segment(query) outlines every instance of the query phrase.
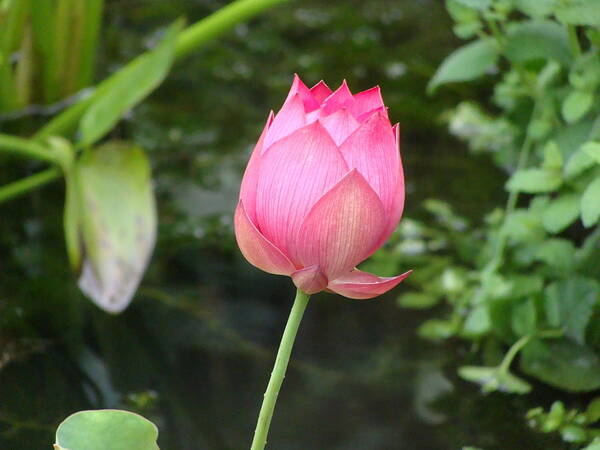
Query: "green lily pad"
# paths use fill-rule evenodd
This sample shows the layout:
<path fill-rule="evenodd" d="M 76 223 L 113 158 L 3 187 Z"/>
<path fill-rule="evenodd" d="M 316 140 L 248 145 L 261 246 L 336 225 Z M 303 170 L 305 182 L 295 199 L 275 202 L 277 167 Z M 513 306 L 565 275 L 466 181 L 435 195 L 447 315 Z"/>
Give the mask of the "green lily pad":
<path fill-rule="evenodd" d="M 158 430 L 153 423 L 141 416 L 130 412 L 117 410 L 92 410 L 78 412 L 70 416 L 59 425 L 56 434 L 55 450 L 159 450 L 157 443 Z"/>

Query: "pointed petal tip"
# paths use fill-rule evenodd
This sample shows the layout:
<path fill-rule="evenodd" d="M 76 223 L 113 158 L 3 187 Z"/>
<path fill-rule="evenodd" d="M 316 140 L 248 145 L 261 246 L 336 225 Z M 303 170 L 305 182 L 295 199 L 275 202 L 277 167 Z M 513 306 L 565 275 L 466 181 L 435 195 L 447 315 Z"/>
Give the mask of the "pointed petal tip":
<path fill-rule="evenodd" d="M 354 299 L 370 299 L 382 295 L 395 287 L 412 273 L 412 269 L 400 275 L 393 277 L 379 277 L 373 274 L 355 269 L 347 275 L 341 277 L 329 283 L 328 289 L 343 296 Z"/>
<path fill-rule="evenodd" d="M 323 87 L 328 89 L 331 90 L 327 84 L 322 78 L 320 81 L 315 84 L 315 85 L 310 88 L 312 90 L 316 88 L 320 88 Z"/>

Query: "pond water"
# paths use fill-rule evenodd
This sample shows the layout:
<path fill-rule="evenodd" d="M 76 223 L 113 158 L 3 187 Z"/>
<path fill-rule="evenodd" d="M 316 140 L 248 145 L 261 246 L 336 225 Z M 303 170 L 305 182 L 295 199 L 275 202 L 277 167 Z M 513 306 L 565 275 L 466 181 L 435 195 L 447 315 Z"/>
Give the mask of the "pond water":
<path fill-rule="evenodd" d="M 97 310 L 78 292 L 66 261 L 61 230 L 63 187 L 58 183 L 3 207 L 0 229 L 0 342 L 0 448 L 10 450 L 50 448 L 57 423 L 76 410 L 114 406 L 141 412 L 160 426 L 160 447 L 167 450 L 248 449 L 257 414 L 294 293 L 289 279 L 263 274 L 243 260 L 232 237 L 231 216 L 244 163 L 270 109 L 279 108 L 295 71 L 311 84 L 323 78 L 334 87 L 345 77 L 354 91 L 380 84 L 392 119 L 402 123 L 402 148 L 407 184 L 406 217 L 423 217 L 422 201 L 431 197 L 443 199 L 475 221 L 503 199 L 503 177 L 484 156 L 471 156 L 461 143 L 449 137 L 441 115 L 461 98 L 488 95 L 486 88 L 453 87 L 435 97 L 426 97 L 425 86 L 442 57 L 458 44 L 441 1 L 427 0 L 305 1 L 279 6 L 177 65 L 165 84 L 121 124 L 112 137 L 136 140 L 152 158 L 160 215 L 159 238 L 153 261 L 132 306 L 120 316 L 109 316 Z M 272 425 L 268 448 L 279 450 L 312 449 L 344 450 L 363 449 L 445 450 L 473 446 L 488 450 L 569 448 L 527 429 L 523 416 L 529 407 L 546 403 L 557 394 L 538 387 L 530 399 L 500 394 L 482 396 L 475 386 L 458 380 L 454 371 L 468 356 L 469 349 L 458 344 L 434 345 L 416 337 L 416 327 L 432 313 L 401 310 L 395 302 L 398 293 L 411 288 L 408 283 L 376 301 L 355 301 L 325 294 L 314 295 L 304 319 Z M 106 6 L 106 19 L 99 65 L 102 77 L 154 42 L 161 27 L 183 15 L 192 23 L 224 4 L 213 0 L 109 0 Z M 44 119 L 36 116 L 2 125 L 13 131 L 26 132 Z M 13 164 L 1 174 L 2 181 L 39 168 Z"/>

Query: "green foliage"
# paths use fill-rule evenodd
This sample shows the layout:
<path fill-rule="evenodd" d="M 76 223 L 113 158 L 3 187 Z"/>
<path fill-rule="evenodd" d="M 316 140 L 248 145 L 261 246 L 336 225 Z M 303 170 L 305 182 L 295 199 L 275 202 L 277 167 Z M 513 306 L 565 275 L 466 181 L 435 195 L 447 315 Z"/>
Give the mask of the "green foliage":
<path fill-rule="evenodd" d="M 55 102 L 75 93 L 91 84 L 96 60 L 96 51 L 104 4 L 103 0 L 90 0 L 83 2 L 72 2 L 68 0 L 21 0 L 17 1 L 3 1 L 0 5 L 0 81 L 0 111 L 10 111 L 28 106 L 33 103 L 48 103 Z"/>
<path fill-rule="evenodd" d="M 596 224 L 600 218 L 600 176 L 597 176 L 584 190 L 581 200 L 581 214 L 583 225 L 586 227 L 590 227 Z"/>
<path fill-rule="evenodd" d="M 495 83 L 491 107 L 463 100 L 456 109 L 445 115 L 454 134 L 465 141 L 473 152 L 488 152 L 495 163 L 507 173 L 507 202 L 478 223 L 471 224 L 444 205 L 426 208 L 436 220 L 434 228 L 418 223 L 423 252 L 416 257 L 401 253 L 401 244 L 379 257 L 416 269 L 411 281 L 420 292 L 399 301 L 400 306 L 423 307 L 445 300 L 449 311 L 441 318 L 429 319 L 419 327 L 420 336 L 437 341 L 453 337 L 476 342 L 474 349 L 503 346 L 508 348 L 504 363 L 460 367 L 459 376 L 482 386 L 484 392 L 499 390 L 523 395 L 536 387 L 508 370 L 511 360 L 519 358 L 519 369 L 532 378 L 568 392 L 589 392 L 600 388 L 600 342 L 597 322 L 600 311 L 600 230 L 597 225 L 600 218 L 600 104 L 597 100 L 600 83 L 600 60 L 598 35 L 600 4 L 595 0 L 524 0 L 475 4 L 450 0 L 446 5 L 456 24 L 454 30 L 459 37 L 473 40 L 446 58 L 430 82 L 429 91 L 451 82 L 479 79 Z M 558 430 L 564 440 L 581 445 L 590 443 L 595 435 L 574 421 L 557 422 L 558 405 L 548 417 L 546 429 Z M 447 273 L 460 274 L 459 288 L 451 289 L 444 281 Z M 400 243 L 410 235 L 402 227 L 397 237 Z M 488 70 L 494 65 L 501 70 L 496 74 Z M 465 33 L 469 26 L 477 31 Z M 464 224 L 459 232 L 456 222 Z"/>
<path fill-rule="evenodd" d="M 600 0 L 569 0 L 564 2 L 557 2 L 555 12 L 558 19 L 562 22 L 575 25 L 581 25 L 600 26 Z"/>
<path fill-rule="evenodd" d="M 564 329 L 566 336 L 571 338 L 581 345 L 585 343 L 585 331 L 592 316 L 595 305 L 600 301 L 600 284 L 592 280 L 576 276 L 563 280 L 554 282 L 547 286 L 544 297 L 544 307 L 548 322 L 551 326 Z M 557 252 L 557 257 L 560 258 L 565 252 Z"/>
<path fill-rule="evenodd" d="M 55 450 L 159 450 L 156 440 L 158 435 L 158 430 L 154 424 L 141 416 L 130 412 L 117 410 L 92 410 L 79 412 L 70 416 L 61 423 L 56 432 L 56 442 L 54 446 Z"/>
<path fill-rule="evenodd" d="M 128 305 L 142 277 L 154 246 L 156 231 L 156 212 L 154 196 L 152 192 L 150 166 L 142 149 L 131 144 L 110 142 L 99 147 L 87 150 L 75 165 L 67 187 L 71 193 L 67 199 L 65 223 L 77 230 L 74 234 L 80 239 L 73 247 L 80 248 L 84 258 L 81 263 L 79 285 L 82 290 L 103 309 L 110 312 L 120 312 Z"/>
<path fill-rule="evenodd" d="M 508 372 L 504 372 L 495 367 L 462 366 L 458 371 L 459 376 L 465 380 L 476 383 L 481 385 L 482 392 L 487 393 L 495 391 L 518 394 L 525 394 L 531 392 L 531 385 L 522 379 Z"/>
<path fill-rule="evenodd" d="M 469 81 L 477 78 L 486 73 L 495 63 L 498 57 L 497 49 L 493 42 L 489 40 L 479 40 L 460 48 L 450 55 L 442 64 L 428 85 L 428 91 L 432 92 L 440 85 L 451 82 L 464 81 Z"/>
<path fill-rule="evenodd" d="M 506 36 L 505 55 L 512 63 L 522 63 L 534 60 L 554 60 L 566 66 L 571 60 L 571 55 L 569 49 L 567 31 L 560 25 L 551 21 L 532 20 L 511 24 Z"/>
<path fill-rule="evenodd" d="M 167 75 L 174 59 L 177 38 L 183 23 L 179 21 L 170 26 L 165 33 L 162 42 L 152 51 L 135 60 L 134 64 L 126 66 L 111 82 L 110 86 L 102 95 L 95 97 L 93 101 L 81 119 L 79 128 L 81 139 L 80 144 L 84 146 L 92 145 L 110 131 L 125 113 L 143 99 L 157 87 Z"/>
<path fill-rule="evenodd" d="M 567 410 L 563 402 L 559 401 L 554 401 L 547 413 L 540 407 L 531 409 L 527 413 L 526 417 L 530 427 L 544 433 L 549 433 L 558 432 L 564 441 L 570 443 L 583 445 L 589 443 L 583 450 L 598 450 L 600 443 L 600 429 L 595 426 L 600 418 L 600 398 L 595 398 L 588 405 L 585 411 L 574 409 Z"/>

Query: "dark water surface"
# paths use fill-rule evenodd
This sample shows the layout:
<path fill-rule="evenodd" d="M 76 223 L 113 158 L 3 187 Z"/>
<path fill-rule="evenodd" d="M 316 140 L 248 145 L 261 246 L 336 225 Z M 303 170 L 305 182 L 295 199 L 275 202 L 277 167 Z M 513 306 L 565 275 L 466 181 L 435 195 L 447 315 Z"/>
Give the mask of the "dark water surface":
<path fill-rule="evenodd" d="M 3 206 L 0 228 L 0 338 L 6 360 L 0 360 L 0 449 L 50 449 L 56 424 L 75 410 L 114 406 L 139 411 L 159 425 L 161 448 L 167 450 L 248 449 L 257 414 L 293 296 L 290 280 L 262 273 L 240 258 L 230 225 L 239 182 L 248 153 L 270 109 L 280 107 L 295 71 L 311 84 L 324 77 L 333 88 L 345 77 L 355 92 L 379 83 L 393 120 L 402 122 L 402 148 L 407 184 L 406 217 L 423 217 L 422 200 L 432 197 L 444 199 L 475 221 L 503 199 L 503 177 L 485 157 L 469 155 L 463 145 L 449 137 L 439 116 L 461 98 L 487 95 L 486 88 L 455 87 L 434 98 L 425 96 L 425 84 L 444 55 L 458 45 L 441 1 L 307 1 L 280 6 L 177 65 L 165 85 L 119 126 L 113 137 L 132 139 L 146 148 L 152 158 L 160 213 L 159 241 L 150 269 L 131 308 L 116 318 L 96 310 L 77 290 L 66 260 L 61 227 L 63 189 L 60 183 Z M 355 301 L 325 294 L 315 295 L 308 307 L 272 425 L 269 448 L 276 450 L 331 450 L 370 449 L 441 450 L 475 446 L 485 449 L 566 449 L 527 429 L 522 415 L 533 405 L 547 404 L 543 391 L 528 399 L 500 394 L 481 396 L 474 386 L 457 380 L 454 369 L 468 358 L 468 349 L 460 345 L 433 345 L 416 337 L 415 328 L 432 313 L 401 310 L 394 301 L 399 292 L 412 289 L 408 283 L 376 301 Z M 108 0 L 99 70 L 102 77 L 152 43 L 161 27 L 182 15 L 192 23 L 224 3 L 212 0 L 176 1 Z M 15 163 L 0 174 L 4 181 L 39 169 Z M 12 132 L 26 132 L 38 118 L 8 124 Z"/>

